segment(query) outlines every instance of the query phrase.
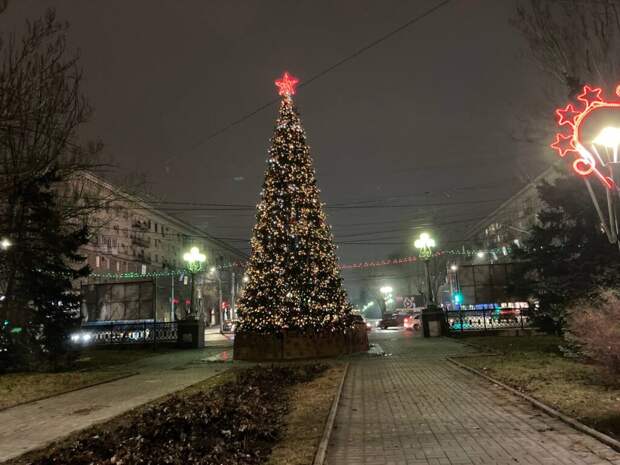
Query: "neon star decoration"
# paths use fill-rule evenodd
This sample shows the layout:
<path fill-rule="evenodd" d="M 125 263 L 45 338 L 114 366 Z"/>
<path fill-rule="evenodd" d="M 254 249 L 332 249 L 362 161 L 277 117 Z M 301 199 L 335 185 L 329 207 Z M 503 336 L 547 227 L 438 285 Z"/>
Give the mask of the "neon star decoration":
<path fill-rule="evenodd" d="M 296 78 L 288 74 L 288 72 L 284 72 L 282 78 L 275 80 L 275 84 L 278 89 L 278 94 L 281 96 L 289 97 L 295 94 L 295 86 L 299 83 L 299 79 Z"/>
<path fill-rule="evenodd" d="M 599 136 L 589 142 L 582 138 L 582 128 L 584 124 L 592 114 L 601 109 L 620 109 L 620 100 L 605 100 L 602 96 L 602 88 L 594 88 L 586 85 L 577 97 L 579 103 L 576 107 L 571 104 L 556 110 L 557 121 L 560 131 L 556 134 L 555 139 L 551 146 L 563 158 L 570 154 L 574 155 L 572 166 L 574 171 L 581 176 L 595 176 L 607 189 L 617 189 L 616 185 L 612 179 L 600 170 L 606 168 L 609 162 L 618 162 L 618 150 L 620 146 L 620 129 L 614 128 L 604 128 Z M 599 149 L 613 152 L 612 156 L 601 156 Z M 620 98 L 620 85 L 616 89 L 616 96 Z"/>

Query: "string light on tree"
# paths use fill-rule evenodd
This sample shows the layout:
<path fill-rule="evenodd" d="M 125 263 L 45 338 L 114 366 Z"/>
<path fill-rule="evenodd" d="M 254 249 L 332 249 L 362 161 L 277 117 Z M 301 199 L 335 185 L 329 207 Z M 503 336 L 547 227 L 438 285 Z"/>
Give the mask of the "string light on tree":
<path fill-rule="evenodd" d="M 342 328 L 349 324 L 347 316 L 351 309 L 344 290 L 332 235 L 323 210 L 306 136 L 292 98 L 299 80 L 287 72 L 274 82 L 282 99 L 271 144 L 260 202 L 257 207 L 257 219 L 251 241 L 252 253 L 246 270 L 247 282 L 238 306 L 239 322 L 237 332 L 279 333 L 283 328 L 317 332 Z"/>

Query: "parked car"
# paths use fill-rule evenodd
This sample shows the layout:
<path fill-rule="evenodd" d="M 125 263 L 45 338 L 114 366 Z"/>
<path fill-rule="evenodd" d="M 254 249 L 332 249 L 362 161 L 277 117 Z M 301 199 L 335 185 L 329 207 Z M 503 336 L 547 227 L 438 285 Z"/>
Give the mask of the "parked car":
<path fill-rule="evenodd" d="M 222 332 L 235 332 L 237 324 L 237 320 L 224 320 L 222 326 Z"/>
<path fill-rule="evenodd" d="M 377 323 L 377 327 L 381 328 L 385 330 L 389 328 L 390 327 L 396 327 L 401 326 L 402 322 L 402 320 L 399 321 L 399 319 L 397 315 L 391 314 L 385 314 L 383 318 Z"/>
<path fill-rule="evenodd" d="M 366 331 L 370 331 L 372 326 L 371 324 L 364 319 L 361 315 L 357 314 L 351 314 L 351 318 L 354 323 L 361 323 L 365 325 L 366 327 Z"/>
<path fill-rule="evenodd" d="M 421 327 L 421 316 L 422 315 L 419 314 L 415 315 L 409 315 L 404 318 L 403 325 L 406 330 L 410 330 L 411 331 L 416 330 L 416 331 L 420 329 Z"/>

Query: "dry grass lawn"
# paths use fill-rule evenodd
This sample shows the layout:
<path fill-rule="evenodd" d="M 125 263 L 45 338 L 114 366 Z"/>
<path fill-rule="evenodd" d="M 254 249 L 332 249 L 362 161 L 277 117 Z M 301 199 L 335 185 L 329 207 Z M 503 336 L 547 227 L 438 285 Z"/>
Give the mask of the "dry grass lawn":
<path fill-rule="evenodd" d="M 164 348 L 159 349 L 147 348 L 129 348 L 125 349 L 87 349 L 81 353 L 72 370 L 52 373 L 40 372 L 25 372 L 11 373 L 0 375 L 0 410 L 16 405 L 73 390 L 127 375 L 131 373 L 124 365 L 143 358 L 161 354 L 171 350 Z"/>
<path fill-rule="evenodd" d="M 83 440 L 106 431 L 111 431 L 120 427 L 129 424 L 141 415 L 146 409 L 164 402 L 174 395 L 188 396 L 199 392 L 211 390 L 217 386 L 235 379 L 235 369 L 229 369 L 218 374 L 175 393 L 169 394 L 146 404 L 137 407 L 123 414 L 97 425 L 73 433 L 68 436 L 41 449 L 32 451 L 21 456 L 2 463 L 2 465 L 30 465 L 33 461 L 50 456 L 60 449 L 66 448 L 77 441 Z"/>
<path fill-rule="evenodd" d="M 310 382 L 293 387 L 290 400 L 292 408 L 286 417 L 286 429 L 282 438 L 273 449 L 268 465 L 311 465 L 324 430 L 327 417 L 331 408 L 332 402 L 343 375 L 345 366 L 341 364 L 330 368 L 320 377 Z"/>
<path fill-rule="evenodd" d="M 620 380 L 614 379 L 599 366 L 564 357 L 558 348 L 563 342 L 559 337 L 549 336 L 531 336 L 529 337 L 482 337 L 468 338 L 464 341 L 479 347 L 484 351 L 493 350 L 503 354 L 498 356 L 473 356 L 459 359 L 462 363 L 480 370 L 501 381 L 610 436 L 620 439 Z"/>

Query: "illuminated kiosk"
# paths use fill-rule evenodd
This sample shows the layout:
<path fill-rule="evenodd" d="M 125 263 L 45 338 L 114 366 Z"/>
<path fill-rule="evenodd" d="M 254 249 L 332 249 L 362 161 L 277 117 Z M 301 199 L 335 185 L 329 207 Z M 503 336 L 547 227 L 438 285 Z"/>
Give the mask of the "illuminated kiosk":
<path fill-rule="evenodd" d="M 573 158 L 572 169 L 583 178 L 609 242 L 618 244 L 619 229 L 616 209 L 620 194 L 617 183 L 620 179 L 620 163 L 618 151 L 620 146 L 620 117 L 620 100 L 605 100 L 601 95 L 603 90 L 586 85 L 577 97 L 578 104 L 569 104 L 565 107 L 556 110 L 557 122 L 560 128 L 551 146 L 563 158 L 570 154 Z M 605 191 L 607 208 L 605 213 L 596 196 L 590 179 L 597 179 Z M 616 89 L 616 97 L 620 97 L 620 85 Z M 610 120 L 615 120 L 615 125 L 610 125 Z"/>
<path fill-rule="evenodd" d="M 304 131 L 292 98 L 298 80 L 286 73 L 276 82 L 281 98 L 279 115 L 271 142 L 264 183 L 251 242 L 252 250 L 246 270 L 247 281 L 238 304 L 238 321 L 234 342 L 234 359 L 252 361 L 286 360 L 336 356 L 368 350 L 366 326 L 361 318 L 356 321 L 344 290 L 332 235 L 321 203 L 312 160 Z"/>

